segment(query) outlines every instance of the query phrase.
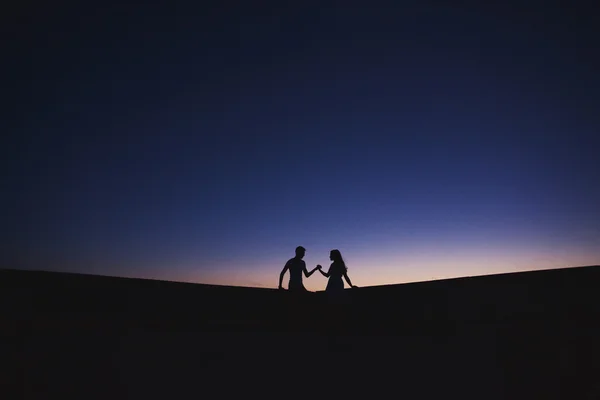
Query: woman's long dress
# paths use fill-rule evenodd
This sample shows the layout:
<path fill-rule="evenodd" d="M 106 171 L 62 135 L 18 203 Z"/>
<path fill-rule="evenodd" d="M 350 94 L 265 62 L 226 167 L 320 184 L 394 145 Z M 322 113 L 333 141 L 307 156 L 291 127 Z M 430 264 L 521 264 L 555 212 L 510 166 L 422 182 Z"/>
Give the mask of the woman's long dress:
<path fill-rule="evenodd" d="M 328 272 L 329 276 L 328 282 L 326 288 L 326 292 L 331 293 L 341 293 L 344 288 L 344 283 L 342 278 L 345 272 L 345 269 L 343 265 L 334 262 L 332 263 Z"/>

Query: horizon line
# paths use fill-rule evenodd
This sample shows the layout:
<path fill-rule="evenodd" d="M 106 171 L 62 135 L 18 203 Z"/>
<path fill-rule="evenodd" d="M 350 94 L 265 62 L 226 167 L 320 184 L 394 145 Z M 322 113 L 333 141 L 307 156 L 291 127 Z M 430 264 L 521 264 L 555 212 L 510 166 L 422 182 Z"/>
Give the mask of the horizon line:
<path fill-rule="evenodd" d="M 268 287 L 218 284 L 198 282 L 180 281 L 154 278 L 134 277 L 111 275 L 96 274 L 64 271 L 56 271 L 36 269 L 0 268 L 0 272 L 5 271 L 40 273 L 63 274 L 96 277 L 149 281 L 184 284 L 195 285 L 235 288 L 254 289 L 273 290 L 278 291 L 278 287 Z M 522 271 L 515 271 L 477 275 L 468 275 L 449 278 L 433 279 L 428 280 L 381 284 L 382 285 L 359 286 L 358 289 L 415 284 L 437 281 L 448 281 L 461 279 L 509 275 L 541 272 L 570 269 L 589 268 L 600 267 L 600 265 L 584 265 L 582 266 L 570 266 L 554 268 L 538 269 Z M 314 291 L 314 293 L 325 292 L 325 289 Z"/>

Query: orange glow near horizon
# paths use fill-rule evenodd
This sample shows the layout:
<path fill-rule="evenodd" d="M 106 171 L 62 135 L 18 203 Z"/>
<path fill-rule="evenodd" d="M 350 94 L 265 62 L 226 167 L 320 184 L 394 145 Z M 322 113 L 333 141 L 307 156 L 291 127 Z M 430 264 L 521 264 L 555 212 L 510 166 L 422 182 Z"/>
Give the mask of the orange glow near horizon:
<path fill-rule="evenodd" d="M 483 248 L 465 250 L 463 246 L 455 248 L 448 247 L 431 250 L 415 248 L 401 253 L 383 249 L 377 252 L 368 252 L 364 249 L 342 249 L 352 282 L 359 287 L 393 284 L 505 273 L 594 265 L 600 265 L 600 249 L 593 251 L 588 248 L 569 246 L 547 246 L 531 249 L 487 246 Z M 279 275 L 284 264 L 291 256 L 287 251 L 279 254 L 271 254 L 250 259 L 241 266 L 239 260 L 221 260 L 208 263 L 199 256 L 185 258 L 172 262 L 156 260 L 152 263 L 137 263 L 121 260 L 54 259 L 51 263 L 40 263 L 30 259 L 26 269 L 32 269 L 71 272 L 82 272 L 82 265 L 89 274 L 233 286 L 277 288 Z M 328 252 L 313 248 L 308 250 L 304 259 L 309 271 L 320 263 L 325 269 L 329 267 Z M 304 278 L 305 287 L 312 291 L 325 290 L 327 279 L 316 272 L 309 278 Z M 282 283 L 287 287 L 289 276 L 287 272 Z"/>
<path fill-rule="evenodd" d="M 600 251 L 596 254 L 568 256 L 557 251 L 553 254 L 537 255 L 532 254 L 496 255 L 473 254 L 468 256 L 462 255 L 441 257 L 433 255 L 410 256 L 366 261 L 355 259 L 349 266 L 349 277 L 356 286 L 373 286 L 465 277 L 538 270 L 562 268 L 600 264 Z M 154 274 L 153 278 L 198 283 L 234 286 L 277 288 L 279 274 L 286 259 L 278 263 L 271 263 L 249 268 L 230 268 L 225 271 L 195 272 L 189 268 L 180 269 L 172 275 L 165 273 Z M 317 272 L 309 278 L 304 278 L 304 286 L 311 291 L 324 290 L 327 283 L 326 279 Z M 317 264 L 307 256 L 305 260 L 309 271 Z M 285 274 L 283 287 L 287 288 L 289 273 Z M 321 261 L 325 269 L 329 266 Z"/>

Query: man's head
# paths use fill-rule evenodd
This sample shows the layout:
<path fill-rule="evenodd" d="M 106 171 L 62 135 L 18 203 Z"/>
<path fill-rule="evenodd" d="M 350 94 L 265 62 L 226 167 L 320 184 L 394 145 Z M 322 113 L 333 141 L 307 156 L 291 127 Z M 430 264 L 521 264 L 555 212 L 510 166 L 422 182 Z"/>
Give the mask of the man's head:
<path fill-rule="evenodd" d="M 300 246 L 298 246 L 295 250 L 296 257 L 300 259 L 301 259 L 304 257 L 306 250 L 304 247 Z"/>

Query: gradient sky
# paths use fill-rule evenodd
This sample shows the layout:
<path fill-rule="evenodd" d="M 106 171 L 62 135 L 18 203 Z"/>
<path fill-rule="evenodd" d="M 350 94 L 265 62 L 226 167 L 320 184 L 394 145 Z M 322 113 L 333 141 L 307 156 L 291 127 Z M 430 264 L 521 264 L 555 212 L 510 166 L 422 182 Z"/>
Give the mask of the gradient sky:
<path fill-rule="evenodd" d="M 368 9 L 340 1 L 337 9 L 326 2 L 277 2 L 258 7 L 227 2 L 191 6 L 176 2 L 138 7 L 102 2 L 96 5 L 16 4 L 2 17 L 9 82 L 5 91 L 13 100 L 3 134 L 2 266 L 235 285 L 276 287 L 280 270 L 299 244 L 307 248 L 306 265 L 328 264 L 329 249 L 340 249 L 348 264 L 350 277 L 360 286 L 570 266 L 600 264 L 599 65 L 592 13 L 571 2 L 566 9 L 515 5 L 440 6 L 423 1 L 389 2 Z M 317 274 L 305 283 L 310 290 L 324 289 L 326 280 Z"/>

